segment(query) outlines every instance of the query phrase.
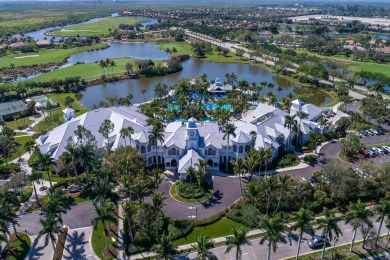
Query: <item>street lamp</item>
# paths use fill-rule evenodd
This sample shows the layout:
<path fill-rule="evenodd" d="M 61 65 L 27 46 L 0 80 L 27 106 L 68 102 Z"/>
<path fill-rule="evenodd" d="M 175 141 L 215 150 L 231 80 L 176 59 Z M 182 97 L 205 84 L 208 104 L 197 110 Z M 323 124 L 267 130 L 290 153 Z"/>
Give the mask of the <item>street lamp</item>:
<path fill-rule="evenodd" d="M 338 243 L 338 238 L 336 237 L 334 237 L 334 243 L 332 251 L 332 259 L 334 259 L 334 252 L 337 241 Z"/>
<path fill-rule="evenodd" d="M 196 222 L 197 220 L 197 207 L 188 207 L 188 209 L 193 210 L 195 210 L 195 216 L 191 215 L 192 216 L 188 216 L 188 218 L 195 218 Z"/>

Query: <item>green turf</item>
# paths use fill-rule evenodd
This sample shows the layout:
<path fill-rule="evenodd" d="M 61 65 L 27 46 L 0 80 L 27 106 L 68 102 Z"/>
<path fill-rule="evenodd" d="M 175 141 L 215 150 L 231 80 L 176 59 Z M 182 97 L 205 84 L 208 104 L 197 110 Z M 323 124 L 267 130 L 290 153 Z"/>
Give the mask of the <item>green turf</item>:
<path fill-rule="evenodd" d="M 210 225 L 199 227 L 195 227 L 193 231 L 185 237 L 178 239 L 173 242 L 177 245 L 181 245 L 195 242 L 195 237 L 199 236 L 203 233 L 209 237 L 214 238 L 231 235 L 232 233 L 232 228 L 234 227 L 239 228 L 243 228 L 247 230 L 251 229 L 250 228 L 244 225 L 228 219 L 224 218 Z"/>
<path fill-rule="evenodd" d="M 7 122 L 6 123 L 6 127 L 11 128 L 9 129 L 17 130 L 19 126 L 26 125 L 30 125 L 34 122 L 30 120 L 29 119 L 30 116 L 26 116 L 26 117 L 20 119 Z M 21 133 L 24 135 L 27 133 Z"/>
<path fill-rule="evenodd" d="M 24 147 L 24 142 L 25 144 L 28 140 L 32 140 L 34 139 L 30 136 L 26 136 L 20 137 L 15 136 L 15 142 L 18 144 L 15 150 L 7 159 L 8 163 L 9 162 L 17 158 L 27 152 Z M 4 163 L 5 163 L 5 161 L 2 157 L 0 160 L 0 165 Z"/>
<path fill-rule="evenodd" d="M 73 26 L 57 31 L 51 32 L 50 35 L 61 36 L 85 36 L 102 35 L 106 35 L 110 33 L 110 29 L 113 32 L 121 24 L 134 24 L 140 21 L 133 17 L 108 17 L 97 21 L 93 23 L 78 25 Z"/>
<path fill-rule="evenodd" d="M 104 257 L 102 253 L 105 247 L 106 247 L 103 226 L 101 223 L 99 223 L 96 229 L 93 230 L 92 237 L 92 244 L 93 250 L 97 256 L 101 259 L 115 259 L 114 257 L 106 258 Z M 111 237 L 109 237 L 108 240 L 109 244 L 112 245 L 116 246 L 117 243 L 113 241 Z M 116 241 L 118 239 L 116 235 L 115 237 Z M 106 225 L 108 226 L 107 222 Z"/>
<path fill-rule="evenodd" d="M 30 248 L 31 242 L 30 237 L 24 234 L 22 235 L 20 235 L 20 240 L 18 239 L 10 244 L 11 247 L 16 248 L 16 252 L 12 255 L 4 259 L 9 260 L 16 260 L 25 259 L 25 258 L 27 255 Z"/>
<path fill-rule="evenodd" d="M 181 202 L 186 203 L 195 203 L 204 201 L 210 197 L 211 196 L 211 192 L 207 192 L 203 197 L 196 199 L 187 199 L 182 197 L 177 193 L 176 184 L 173 184 L 170 189 L 170 193 L 174 199 L 175 199 Z"/>
<path fill-rule="evenodd" d="M 0 67 L 9 67 L 12 63 L 16 66 L 23 66 L 37 64 L 45 64 L 51 62 L 58 64 L 62 63 L 66 58 L 74 54 L 91 50 L 99 49 L 104 47 L 104 44 L 96 44 L 98 45 L 80 47 L 67 49 L 54 49 L 46 50 L 38 52 L 30 53 L 23 53 L 19 54 L 0 57 Z"/>
<path fill-rule="evenodd" d="M 49 72 L 41 75 L 30 80 L 36 82 L 45 82 L 49 81 L 54 78 L 60 79 L 64 79 L 67 77 L 74 77 L 79 76 L 83 79 L 88 81 L 90 80 L 97 79 L 101 78 L 102 74 L 102 70 L 98 63 L 86 63 L 82 64 L 78 64 L 61 69 Z M 112 60 L 116 61 L 117 66 L 113 68 L 113 75 L 112 72 L 112 67 L 105 68 L 105 72 L 106 76 L 117 75 L 122 74 L 127 71 L 125 69 L 125 64 L 128 62 L 132 62 L 135 60 L 132 58 L 117 58 Z"/>
<path fill-rule="evenodd" d="M 351 69 L 355 71 L 366 71 L 374 73 L 382 73 L 390 77 L 390 65 L 388 64 L 382 64 L 370 63 L 366 62 L 359 65 L 348 67 Z"/>
<path fill-rule="evenodd" d="M 183 42 L 174 42 L 170 43 L 165 43 L 159 44 L 159 49 L 164 51 L 170 48 L 171 52 L 174 47 L 177 51 L 178 52 L 172 54 L 175 55 L 191 55 L 192 53 L 192 48 L 190 44 Z"/>

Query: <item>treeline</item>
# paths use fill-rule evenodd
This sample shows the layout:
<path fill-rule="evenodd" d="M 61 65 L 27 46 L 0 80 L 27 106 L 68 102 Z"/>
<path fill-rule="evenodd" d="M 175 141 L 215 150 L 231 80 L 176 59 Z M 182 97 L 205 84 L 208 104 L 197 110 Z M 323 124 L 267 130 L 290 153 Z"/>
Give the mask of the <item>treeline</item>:
<path fill-rule="evenodd" d="M 320 14 L 327 15 L 331 14 L 334 15 L 353 16 L 370 17 L 385 16 L 389 16 L 390 14 L 390 9 L 388 6 L 384 5 L 377 4 L 373 5 L 357 4 L 348 4 L 346 5 L 336 5 L 322 8 L 317 11 Z"/>

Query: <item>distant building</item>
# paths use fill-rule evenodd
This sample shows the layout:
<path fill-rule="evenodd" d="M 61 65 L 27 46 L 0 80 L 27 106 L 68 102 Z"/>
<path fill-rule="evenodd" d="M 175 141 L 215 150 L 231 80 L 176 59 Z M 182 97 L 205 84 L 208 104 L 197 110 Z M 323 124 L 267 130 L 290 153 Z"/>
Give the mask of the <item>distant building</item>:
<path fill-rule="evenodd" d="M 36 43 L 37 46 L 40 47 L 47 47 L 51 45 L 51 42 L 48 40 L 38 40 Z"/>
<path fill-rule="evenodd" d="M 16 42 L 11 44 L 8 46 L 12 49 L 20 49 L 27 46 L 28 45 L 22 42 Z"/>
<path fill-rule="evenodd" d="M 67 108 L 61 111 L 64 113 L 64 118 L 65 122 L 69 121 L 74 118 L 75 118 L 75 110 L 72 108 Z"/>
<path fill-rule="evenodd" d="M 218 78 L 217 77 L 214 84 L 210 84 L 209 88 L 208 86 L 208 91 L 212 93 L 225 93 L 226 91 L 230 91 L 234 88 L 231 85 L 227 84 L 226 85 L 222 83 L 222 81 Z"/>
<path fill-rule="evenodd" d="M 8 46 L 7 44 L 0 44 L 0 50 L 5 50 L 9 47 Z"/>
<path fill-rule="evenodd" d="M 377 48 L 376 51 L 381 54 L 386 55 L 390 55 L 390 47 L 384 47 L 382 48 Z"/>

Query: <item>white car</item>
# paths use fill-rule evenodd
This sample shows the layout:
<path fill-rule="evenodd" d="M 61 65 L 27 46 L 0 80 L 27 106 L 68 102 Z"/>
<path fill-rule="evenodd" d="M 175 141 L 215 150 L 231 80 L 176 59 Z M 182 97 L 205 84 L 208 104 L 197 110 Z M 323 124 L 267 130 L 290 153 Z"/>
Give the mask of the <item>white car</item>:
<path fill-rule="evenodd" d="M 375 154 L 384 154 L 384 152 L 380 149 L 376 147 L 374 147 L 371 149 L 377 153 Z"/>
<path fill-rule="evenodd" d="M 370 129 L 370 130 L 373 134 L 377 135 L 380 133 L 375 129 Z"/>
<path fill-rule="evenodd" d="M 383 146 L 382 149 L 386 150 L 389 154 L 390 152 L 390 147 L 388 146 Z"/>

